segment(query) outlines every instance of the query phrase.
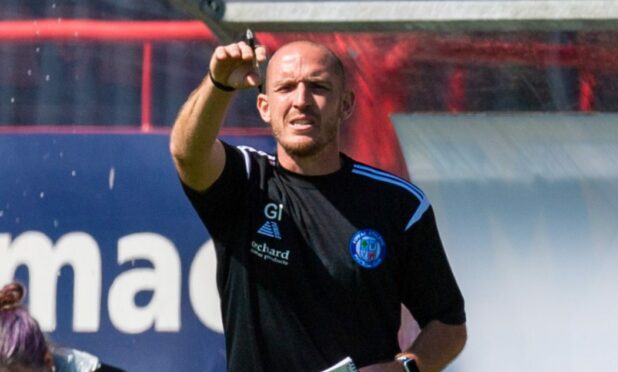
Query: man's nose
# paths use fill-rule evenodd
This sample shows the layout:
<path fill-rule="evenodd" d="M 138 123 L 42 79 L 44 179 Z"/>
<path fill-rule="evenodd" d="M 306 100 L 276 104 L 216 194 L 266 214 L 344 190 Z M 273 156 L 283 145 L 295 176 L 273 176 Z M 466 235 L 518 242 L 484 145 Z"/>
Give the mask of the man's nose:
<path fill-rule="evenodd" d="M 310 94 L 311 92 L 307 84 L 302 82 L 297 85 L 295 94 L 294 99 L 294 105 L 297 107 L 306 107 L 310 105 L 312 99 Z"/>

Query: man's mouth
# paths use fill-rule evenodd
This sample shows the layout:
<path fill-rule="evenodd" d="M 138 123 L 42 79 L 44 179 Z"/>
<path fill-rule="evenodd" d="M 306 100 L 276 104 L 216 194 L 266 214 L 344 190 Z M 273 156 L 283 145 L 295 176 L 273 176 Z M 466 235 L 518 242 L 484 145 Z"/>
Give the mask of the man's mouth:
<path fill-rule="evenodd" d="M 315 125 L 315 123 L 313 119 L 307 117 L 304 117 L 300 118 L 295 118 L 289 121 L 289 123 L 293 128 L 302 130 L 305 129 L 309 129 Z"/>
<path fill-rule="evenodd" d="M 295 125 L 311 125 L 313 124 L 313 120 L 309 118 L 295 118 L 291 120 L 290 119 L 290 124 Z"/>

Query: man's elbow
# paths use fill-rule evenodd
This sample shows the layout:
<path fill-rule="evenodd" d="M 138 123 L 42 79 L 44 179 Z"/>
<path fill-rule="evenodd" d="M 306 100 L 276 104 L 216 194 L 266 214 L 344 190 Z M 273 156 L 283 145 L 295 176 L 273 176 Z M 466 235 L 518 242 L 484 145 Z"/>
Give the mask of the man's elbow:
<path fill-rule="evenodd" d="M 188 157 L 188 153 L 186 144 L 182 144 L 180 140 L 176 138 L 176 135 L 172 132 L 169 144 L 169 151 L 175 163 L 185 163 Z"/>
<path fill-rule="evenodd" d="M 464 348 L 468 337 L 466 324 L 465 324 L 451 326 L 451 335 L 453 342 L 454 349 L 456 350 L 456 354 L 459 354 Z"/>
<path fill-rule="evenodd" d="M 448 364 L 458 357 L 463 350 L 466 344 L 468 336 L 466 324 L 464 323 L 457 325 L 446 324 L 438 321 L 436 321 L 439 325 L 439 329 L 441 330 L 443 342 L 443 350 L 445 358 L 447 359 L 442 361 L 445 362 L 438 370 L 442 370 Z"/>
<path fill-rule="evenodd" d="M 169 144 L 169 151 L 175 166 L 178 171 L 186 171 L 190 172 L 193 168 L 197 168 L 201 167 L 208 162 L 208 158 L 201 153 L 191 152 L 185 144 L 179 143 L 173 140 Z"/>
<path fill-rule="evenodd" d="M 448 350 L 447 354 L 451 355 L 453 359 L 460 354 L 466 344 L 468 335 L 467 330 L 466 323 L 458 324 L 449 324 L 436 320 L 430 322 L 426 328 L 439 340 L 438 342 L 443 345 L 445 351 Z"/>

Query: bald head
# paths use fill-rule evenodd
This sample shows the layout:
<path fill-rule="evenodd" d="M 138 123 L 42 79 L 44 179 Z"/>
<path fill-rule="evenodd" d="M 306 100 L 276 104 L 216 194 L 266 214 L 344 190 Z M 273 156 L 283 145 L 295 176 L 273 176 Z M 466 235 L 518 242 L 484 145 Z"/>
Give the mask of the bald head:
<path fill-rule="evenodd" d="M 331 49 L 321 44 L 307 40 L 301 40 L 288 43 L 283 45 L 273 54 L 268 63 L 264 85 L 268 91 L 268 83 L 273 74 L 273 71 L 278 69 L 280 65 L 294 58 L 305 57 L 316 58 L 333 72 L 334 75 L 338 77 L 342 88 L 345 88 L 346 82 L 345 69 L 341 60 Z"/>

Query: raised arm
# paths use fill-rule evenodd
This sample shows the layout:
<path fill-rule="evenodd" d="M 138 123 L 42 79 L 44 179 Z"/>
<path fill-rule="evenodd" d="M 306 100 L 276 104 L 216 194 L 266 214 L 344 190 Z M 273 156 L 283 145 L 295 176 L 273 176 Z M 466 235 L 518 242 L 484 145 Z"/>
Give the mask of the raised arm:
<path fill-rule="evenodd" d="M 234 92 L 225 88 L 242 89 L 257 87 L 260 83 L 260 78 L 256 63 L 263 63 L 266 58 L 265 48 L 259 46 L 254 50 L 243 41 L 224 46 L 220 46 L 215 49 L 209 64 L 210 70 L 201 83 L 191 94 L 180 110 L 171 132 L 170 149 L 176 168 L 182 181 L 190 187 L 196 190 L 205 190 L 215 182 L 222 172 L 225 162 L 225 154 L 222 144 L 216 139 Z"/>

